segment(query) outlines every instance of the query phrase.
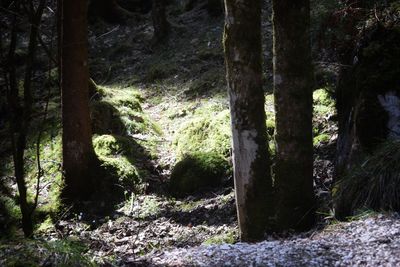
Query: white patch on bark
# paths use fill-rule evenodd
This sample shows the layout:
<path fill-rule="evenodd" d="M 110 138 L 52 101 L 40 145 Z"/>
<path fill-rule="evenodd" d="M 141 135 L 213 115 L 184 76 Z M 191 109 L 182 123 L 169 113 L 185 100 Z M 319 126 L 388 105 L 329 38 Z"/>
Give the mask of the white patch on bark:
<path fill-rule="evenodd" d="M 395 92 L 391 91 L 390 91 L 383 95 L 378 95 L 378 99 L 380 103 L 385 110 L 388 114 L 389 119 L 388 120 L 387 127 L 389 131 L 388 138 L 393 139 L 400 139 L 400 100 L 398 96 L 396 96 Z"/>
<path fill-rule="evenodd" d="M 251 183 L 252 169 L 252 165 L 256 158 L 259 147 L 255 140 L 257 133 L 255 130 L 247 130 L 239 132 L 236 128 L 233 131 L 233 140 L 234 146 L 233 150 L 235 169 L 237 177 L 240 178 L 240 182 L 243 186 L 247 185 Z"/>
<path fill-rule="evenodd" d="M 277 85 L 283 84 L 282 83 L 283 81 L 281 76 L 278 74 L 277 73 L 274 77 L 274 84 Z"/>
<path fill-rule="evenodd" d="M 234 56 L 233 61 L 236 62 L 240 61 L 240 57 L 241 58 L 239 49 L 238 49 L 235 47 L 234 46 L 233 53 L 234 51 Z"/>

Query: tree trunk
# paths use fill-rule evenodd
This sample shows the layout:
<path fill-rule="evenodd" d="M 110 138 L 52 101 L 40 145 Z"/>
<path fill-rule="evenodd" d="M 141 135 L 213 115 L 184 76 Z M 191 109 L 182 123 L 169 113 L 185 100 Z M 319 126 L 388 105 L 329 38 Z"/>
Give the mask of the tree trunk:
<path fill-rule="evenodd" d="M 25 178 L 25 173 L 24 156 L 26 147 L 32 112 L 33 101 L 31 87 L 33 71 L 33 63 L 35 58 L 37 45 L 37 39 L 39 32 L 39 28 L 45 4 L 45 0 L 41 0 L 35 10 L 33 2 L 30 3 L 28 13 L 30 20 L 30 32 L 29 37 L 28 52 L 26 60 L 23 87 L 23 94 L 19 93 L 18 80 L 15 59 L 15 54 L 17 42 L 17 13 L 21 4 L 18 2 L 14 3 L 12 9 L 14 16 L 12 25 L 11 39 L 8 60 L 8 82 L 9 86 L 8 97 L 8 103 L 10 107 L 11 114 L 11 139 L 13 155 L 14 171 L 18 189 L 19 197 L 19 201 L 22 217 L 22 226 L 25 237 L 32 237 L 33 233 L 33 224 L 32 217 L 34 208 L 30 207 L 27 197 L 27 188 Z"/>
<path fill-rule="evenodd" d="M 170 24 L 167 19 L 166 17 L 165 4 L 165 0 L 153 0 L 152 17 L 154 30 L 154 34 L 152 42 L 154 44 L 156 44 L 163 40 L 167 37 L 170 30 Z"/>
<path fill-rule="evenodd" d="M 274 90 L 276 114 L 276 151 L 275 182 L 277 190 L 277 209 L 278 227 L 285 229 L 291 228 L 301 230 L 309 228 L 314 222 L 315 199 L 313 189 L 313 153 L 312 130 L 312 105 L 313 75 L 311 56 L 310 35 L 309 31 L 310 23 L 310 5 L 308 0 L 291 1 L 287 0 L 273 0 L 274 57 Z"/>
<path fill-rule="evenodd" d="M 261 0 L 253 1 L 247 1 L 225 0 L 226 11 L 224 41 L 228 88 L 230 100 L 231 120 L 233 143 L 233 158 L 237 213 L 239 222 L 240 234 L 241 239 L 245 241 L 252 241 L 262 239 L 264 232 L 268 229 L 270 217 L 273 213 L 272 194 L 272 181 L 270 171 L 270 158 L 267 143 L 266 119 L 264 109 L 264 94 L 262 86 L 261 5 Z"/>
<path fill-rule="evenodd" d="M 92 144 L 92 138 L 89 108 L 88 85 L 89 76 L 88 71 L 87 46 L 87 2 L 80 0 L 60 0 L 61 4 L 61 30 L 60 34 L 61 52 L 60 65 L 61 69 L 62 111 L 63 133 L 62 137 L 63 151 L 63 166 L 65 182 L 65 187 L 63 191 L 63 197 L 71 201 L 79 200 L 87 198 L 93 190 L 91 186 L 90 169 L 94 156 L 94 152 Z"/>

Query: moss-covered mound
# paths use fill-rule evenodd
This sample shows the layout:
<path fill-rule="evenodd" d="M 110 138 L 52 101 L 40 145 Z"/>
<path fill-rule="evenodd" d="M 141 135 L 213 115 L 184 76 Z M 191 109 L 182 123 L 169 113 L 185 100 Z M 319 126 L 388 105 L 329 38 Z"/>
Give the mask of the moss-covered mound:
<path fill-rule="evenodd" d="M 230 142 L 231 138 L 229 119 L 229 111 L 221 107 L 211 106 L 207 107 L 195 113 L 193 118 L 184 123 L 175 135 L 173 144 L 176 150 L 178 162 L 174 167 L 172 172 L 170 186 L 171 191 L 174 195 L 179 196 L 187 195 L 201 189 L 213 187 L 220 184 L 223 178 L 231 172 L 229 161 Z"/>
<path fill-rule="evenodd" d="M 368 157 L 351 171 L 336 184 L 334 195 L 337 213 L 336 215 L 339 219 L 343 219 L 347 216 L 353 215 L 358 209 L 369 208 L 377 211 L 388 210 L 400 211 L 400 141 L 388 141 L 381 145 L 379 149 L 371 156 Z"/>
<path fill-rule="evenodd" d="M 206 112 L 202 110 L 194 114 L 193 118 L 182 125 L 175 135 L 173 143 L 176 149 L 178 157 L 179 158 L 187 154 L 195 154 L 199 152 L 208 153 L 212 153 L 218 155 L 222 158 L 227 158 L 229 155 L 231 135 L 230 127 L 229 112 L 228 110 Z"/>
<path fill-rule="evenodd" d="M 93 142 L 94 148 L 103 170 L 108 177 L 108 178 L 118 182 L 121 187 L 127 190 L 135 191 L 137 192 L 143 190 L 143 181 L 139 171 L 135 166 L 135 158 L 138 154 L 135 150 L 138 146 L 131 138 L 113 135 L 102 135 L 94 137 Z"/>
<path fill-rule="evenodd" d="M 107 88 L 98 86 L 97 89 L 101 98 L 91 102 L 91 116 L 93 133 L 98 134 L 106 134 L 129 135 L 139 133 L 160 133 L 159 127 L 156 125 L 144 114 L 141 106 L 143 99 L 137 91 L 132 88 Z"/>
<path fill-rule="evenodd" d="M 180 197 L 209 188 L 212 188 L 221 185 L 223 179 L 227 174 L 227 173 L 230 168 L 228 162 L 217 154 L 213 153 L 198 153 L 190 155 L 184 156 L 182 160 L 177 163 L 174 168 L 171 175 L 170 186 L 171 193 L 175 196 Z"/>

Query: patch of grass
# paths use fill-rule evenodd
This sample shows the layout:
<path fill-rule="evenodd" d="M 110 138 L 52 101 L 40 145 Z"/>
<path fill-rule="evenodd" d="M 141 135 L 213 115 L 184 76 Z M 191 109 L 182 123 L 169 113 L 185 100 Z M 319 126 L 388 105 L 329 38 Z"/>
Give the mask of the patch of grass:
<path fill-rule="evenodd" d="M 390 211 L 400 211 L 400 141 L 386 141 L 371 155 L 366 157 L 365 160 L 356 166 L 336 184 L 334 190 L 334 198 L 336 205 L 341 211 L 344 206 L 347 211 L 345 216 L 353 214 L 360 210 L 367 208 L 377 211 L 385 210 Z"/>
<path fill-rule="evenodd" d="M 203 245 L 210 245 L 229 244 L 233 244 L 238 240 L 238 236 L 236 232 L 234 231 L 229 231 L 227 232 L 222 234 L 216 235 L 208 239 L 203 242 Z"/>
<path fill-rule="evenodd" d="M 155 215 L 160 211 L 159 203 L 156 198 L 150 197 L 146 197 L 141 205 L 138 218 L 143 218 Z"/>
<path fill-rule="evenodd" d="M 327 134 L 320 134 L 318 135 L 313 138 L 313 142 L 314 146 L 319 145 L 323 143 L 328 143 L 330 139 L 330 136 Z"/>
<path fill-rule="evenodd" d="M 6 257 L 0 257 L 0 265 L 9 267 L 14 266 L 59 266 L 63 267 L 72 266 L 97 266 L 97 264 L 92 261 L 87 253 L 88 250 L 86 246 L 76 240 L 68 239 L 50 241 L 30 240 L 24 239 L 17 242 L 0 245 L 0 254 L 4 254 Z"/>

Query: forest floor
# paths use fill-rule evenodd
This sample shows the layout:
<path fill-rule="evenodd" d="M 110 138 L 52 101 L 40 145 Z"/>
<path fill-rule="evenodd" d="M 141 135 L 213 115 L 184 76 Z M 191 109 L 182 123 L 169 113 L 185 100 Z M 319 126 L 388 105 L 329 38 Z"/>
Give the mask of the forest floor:
<path fill-rule="evenodd" d="M 169 38 L 165 43 L 155 46 L 151 46 L 152 30 L 150 15 L 137 15 L 126 24 L 117 26 L 100 22 L 90 25 L 89 32 L 91 76 L 99 86 L 139 91 L 144 100 L 143 111 L 159 126 L 161 134 L 154 136 L 139 134 L 131 137 L 140 140 L 143 148 L 148 150 L 152 157 L 139 163 L 143 169 L 148 169 L 146 194 L 128 196 L 108 216 L 84 213 L 60 217 L 49 226 L 43 225 L 34 242 L 23 241 L 22 236 L 0 242 L 0 266 L 26 265 L 49 266 L 56 265 L 147 266 L 347 266 L 351 265 L 374 266 L 400 266 L 400 222 L 398 214 L 381 214 L 371 213 L 355 218 L 351 222 L 339 223 L 332 219 L 330 193 L 333 171 L 333 159 L 337 129 L 334 112 L 329 103 L 319 108 L 320 112 L 314 119 L 319 138 L 315 141 L 315 185 L 319 203 L 319 223 L 312 231 L 300 234 L 288 233 L 266 237 L 266 241 L 253 244 L 239 243 L 232 177 L 228 177 L 222 186 L 211 191 L 202 192 L 183 198 L 173 198 L 168 194 L 167 183 L 177 157 L 173 144 L 176 133 L 180 127 L 197 116 L 199 110 L 217 107 L 219 111 L 229 109 L 226 93 L 222 43 L 223 17 L 211 17 L 203 8 L 195 8 L 191 11 L 181 13 L 171 18 L 172 30 Z M 270 9 L 264 8 L 263 30 L 265 73 L 266 110 L 273 113 L 273 101 L 271 95 L 271 25 L 269 21 Z M 171 13 L 180 13 L 172 8 Z M 321 68 L 335 68 L 330 65 Z"/>

